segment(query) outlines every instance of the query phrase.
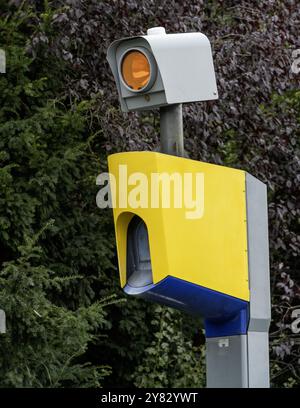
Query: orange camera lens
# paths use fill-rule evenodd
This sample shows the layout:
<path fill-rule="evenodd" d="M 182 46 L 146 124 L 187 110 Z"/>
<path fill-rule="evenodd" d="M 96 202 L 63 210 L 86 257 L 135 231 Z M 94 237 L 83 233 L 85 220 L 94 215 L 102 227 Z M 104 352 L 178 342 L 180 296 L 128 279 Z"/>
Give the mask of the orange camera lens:
<path fill-rule="evenodd" d="M 135 91 L 139 91 L 146 87 L 150 80 L 151 73 L 150 70 L 150 64 L 148 58 L 141 52 L 136 50 L 132 50 L 127 53 L 123 58 L 121 66 L 121 71 L 123 79 L 128 87 Z"/>

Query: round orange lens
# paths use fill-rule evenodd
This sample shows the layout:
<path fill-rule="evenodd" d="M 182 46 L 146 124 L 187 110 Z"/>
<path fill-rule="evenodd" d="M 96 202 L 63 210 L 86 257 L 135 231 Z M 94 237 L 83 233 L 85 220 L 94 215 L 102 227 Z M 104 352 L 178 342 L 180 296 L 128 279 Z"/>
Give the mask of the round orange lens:
<path fill-rule="evenodd" d="M 121 68 L 123 79 L 127 85 L 127 86 L 136 91 L 138 91 L 146 87 L 149 82 L 150 78 L 150 64 L 146 56 L 142 52 L 135 50 L 129 52 L 123 57 L 122 64 Z"/>

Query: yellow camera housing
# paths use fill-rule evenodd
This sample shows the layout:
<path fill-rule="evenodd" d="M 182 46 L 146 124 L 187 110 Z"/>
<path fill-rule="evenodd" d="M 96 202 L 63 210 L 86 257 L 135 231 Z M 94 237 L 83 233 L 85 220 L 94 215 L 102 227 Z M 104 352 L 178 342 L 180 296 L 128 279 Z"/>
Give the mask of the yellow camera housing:
<path fill-rule="evenodd" d="M 245 175 L 244 171 L 154 152 L 126 152 L 114 154 L 108 157 L 109 171 L 114 178 L 115 189 L 111 190 L 112 200 L 116 205 L 113 209 L 120 274 L 121 286 L 125 287 L 127 280 L 127 235 L 128 225 L 134 216 L 140 217 L 147 226 L 153 283 L 156 284 L 168 276 L 180 279 L 249 302 L 247 242 L 246 196 Z M 183 205 L 178 209 L 170 199 L 170 208 L 163 208 L 162 198 L 158 208 L 152 208 L 148 204 L 147 208 L 132 208 L 127 201 L 131 193 L 136 196 L 140 187 L 146 188 L 148 197 L 151 197 L 151 185 L 138 186 L 131 180 L 138 180 L 134 175 L 140 174 L 141 169 L 149 182 L 153 174 L 183 175 L 190 174 L 195 177 L 200 174 L 202 199 L 201 217 L 192 218 L 191 209 Z M 169 187 L 170 196 L 174 195 L 175 182 L 171 180 Z M 159 187 L 161 198 L 164 194 L 162 181 Z M 124 173 L 126 168 L 126 178 Z"/>

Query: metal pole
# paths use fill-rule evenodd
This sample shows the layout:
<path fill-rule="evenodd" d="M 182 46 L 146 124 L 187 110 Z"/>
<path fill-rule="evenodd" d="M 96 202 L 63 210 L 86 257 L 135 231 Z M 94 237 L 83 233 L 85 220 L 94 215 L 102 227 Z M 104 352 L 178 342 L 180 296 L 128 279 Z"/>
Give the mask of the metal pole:
<path fill-rule="evenodd" d="M 161 152 L 177 156 L 184 156 L 183 124 L 182 115 L 182 104 L 175 104 L 160 108 L 160 132 L 161 148 Z"/>

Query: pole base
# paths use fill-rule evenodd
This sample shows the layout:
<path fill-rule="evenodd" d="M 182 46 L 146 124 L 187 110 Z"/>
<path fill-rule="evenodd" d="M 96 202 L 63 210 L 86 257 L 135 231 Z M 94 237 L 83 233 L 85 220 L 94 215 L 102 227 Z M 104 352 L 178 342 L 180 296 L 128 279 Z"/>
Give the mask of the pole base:
<path fill-rule="evenodd" d="M 249 332 L 245 335 L 241 335 L 224 337 L 207 338 L 206 343 L 206 361 L 207 383 L 207 388 L 269 388 L 269 359 L 268 336 L 268 332 Z"/>

